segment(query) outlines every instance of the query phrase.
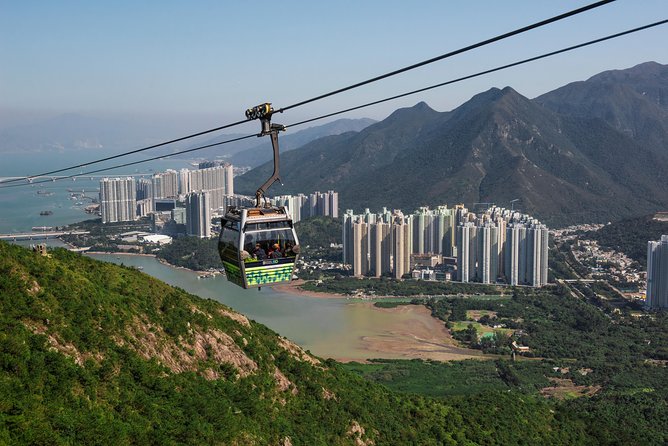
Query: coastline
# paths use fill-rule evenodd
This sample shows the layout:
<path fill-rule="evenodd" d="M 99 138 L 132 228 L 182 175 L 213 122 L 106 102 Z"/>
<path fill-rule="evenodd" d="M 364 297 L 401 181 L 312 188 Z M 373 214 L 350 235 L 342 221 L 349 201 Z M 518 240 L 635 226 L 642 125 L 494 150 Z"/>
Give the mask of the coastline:
<path fill-rule="evenodd" d="M 331 357 L 340 362 L 365 362 L 372 358 L 385 359 L 428 359 L 440 361 L 453 361 L 473 358 L 478 359 L 489 359 L 478 350 L 473 350 L 458 345 L 443 322 L 432 315 L 430 310 L 423 305 L 403 305 L 393 308 L 377 308 L 372 301 L 345 295 L 304 291 L 300 287 L 304 280 L 296 280 L 287 284 L 271 287 L 278 293 L 290 294 L 308 299 L 320 300 L 323 304 L 326 299 L 350 300 L 344 304 L 347 308 L 363 307 L 371 311 L 365 318 L 368 322 L 355 324 L 355 328 L 335 338 L 324 339 L 318 347 L 318 355 L 324 358 Z M 92 254 L 116 257 L 124 256 L 157 257 L 151 254 L 96 252 L 87 252 Z M 166 267 L 187 271 L 197 276 L 201 273 L 187 268 L 175 266 L 161 259 L 157 260 Z M 342 343 L 348 346 L 342 349 Z"/>

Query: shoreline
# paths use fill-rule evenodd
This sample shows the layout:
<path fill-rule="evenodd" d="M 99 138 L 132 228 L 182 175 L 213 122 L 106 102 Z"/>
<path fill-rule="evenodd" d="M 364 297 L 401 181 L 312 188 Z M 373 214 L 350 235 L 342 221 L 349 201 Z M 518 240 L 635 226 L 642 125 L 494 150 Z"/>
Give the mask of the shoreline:
<path fill-rule="evenodd" d="M 362 305 L 377 314 L 390 316 L 395 321 L 388 325 L 382 324 L 383 329 L 374 324 L 364 328 L 351 338 L 344 342 L 350 342 L 350 348 L 341 352 L 335 343 L 329 353 L 325 350 L 314 354 L 324 358 L 330 357 L 339 362 L 367 362 L 372 359 L 401 359 L 410 360 L 415 359 L 445 361 L 443 362 L 470 359 L 486 360 L 490 358 L 479 351 L 459 346 L 441 320 L 433 316 L 425 305 L 404 305 L 393 308 L 376 307 L 371 299 L 362 299 L 346 295 L 306 291 L 299 288 L 304 280 L 296 280 L 286 284 L 270 287 L 276 292 L 317 300 L 330 299 L 349 300 L 344 305 Z M 158 262 L 166 267 L 184 270 L 199 276 L 200 272 L 183 267 L 175 266 L 152 254 L 97 252 L 89 252 L 91 254 L 120 257 L 121 256 L 129 257 L 133 256 L 157 258 Z M 372 300 L 382 300 L 382 296 L 374 296 Z"/>

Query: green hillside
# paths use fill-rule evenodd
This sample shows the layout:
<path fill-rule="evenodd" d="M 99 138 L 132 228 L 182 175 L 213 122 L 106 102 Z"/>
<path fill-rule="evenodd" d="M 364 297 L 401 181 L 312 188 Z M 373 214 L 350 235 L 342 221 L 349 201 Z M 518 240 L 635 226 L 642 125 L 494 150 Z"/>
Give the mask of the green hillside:
<path fill-rule="evenodd" d="M 317 359 L 277 334 L 218 303 L 188 294 L 130 268 L 100 262 L 59 249 L 44 258 L 23 248 L 0 243 L 0 444 L 207 444 L 240 445 L 569 444 L 601 444 L 602 435 L 594 436 L 588 421 L 578 418 L 568 406 L 507 385 L 491 386 L 464 398 L 449 400 L 395 392 L 343 369 L 338 363 Z M 648 419 L 638 418 L 635 427 L 645 431 L 635 434 L 644 444 L 661 442 L 661 433 L 644 429 L 665 413 L 664 391 L 625 395 L 624 414 L 600 411 L 602 428 L 618 426 L 621 419 L 643 410 Z M 580 404 L 591 404 L 585 397 Z"/>

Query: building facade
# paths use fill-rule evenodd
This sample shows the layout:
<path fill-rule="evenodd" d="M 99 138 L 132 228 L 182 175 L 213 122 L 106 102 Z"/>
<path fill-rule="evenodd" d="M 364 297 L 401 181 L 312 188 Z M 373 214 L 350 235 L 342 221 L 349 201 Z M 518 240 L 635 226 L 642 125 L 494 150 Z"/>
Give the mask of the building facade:
<path fill-rule="evenodd" d="M 102 223 L 108 223 L 128 221 L 132 221 L 136 219 L 137 211 L 136 188 L 135 179 L 130 176 L 125 178 L 103 178 L 100 182 L 100 210 L 102 218 Z"/>
<path fill-rule="evenodd" d="M 648 241 L 647 268 L 646 308 L 651 309 L 664 309 L 668 308 L 668 235 L 663 235 L 659 241 Z"/>
<path fill-rule="evenodd" d="M 211 238 L 211 214 L 210 195 L 208 191 L 190 192 L 186 197 L 186 226 L 188 235 L 204 238 Z"/>

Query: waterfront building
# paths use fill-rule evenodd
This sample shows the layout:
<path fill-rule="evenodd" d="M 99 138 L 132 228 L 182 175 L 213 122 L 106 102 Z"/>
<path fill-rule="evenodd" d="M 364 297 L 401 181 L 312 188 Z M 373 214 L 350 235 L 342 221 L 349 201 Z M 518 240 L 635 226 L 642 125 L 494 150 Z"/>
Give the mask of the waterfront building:
<path fill-rule="evenodd" d="M 211 214 L 210 195 L 208 191 L 200 191 L 198 192 L 192 192 L 186 196 L 186 220 L 187 234 L 203 238 L 207 238 L 211 237 Z"/>
<path fill-rule="evenodd" d="M 660 241 L 649 241 L 647 253 L 647 279 L 646 302 L 645 304 L 647 309 L 664 309 L 668 308 L 668 235 L 662 235 Z"/>
<path fill-rule="evenodd" d="M 371 274 L 379 276 L 389 271 L 398 279 L 411 271 L 411 257 L 435 259 L 441 259 L 440 265 L 431 265 L 442 278 L 447 267 L 445 258 L 452 258 L 451 266 L 457 265 L 457 280 L 464 282 L 474 282 L 492 284 L 502 281 L 513 285 L 544 286 L 548 279 L 548 229 L 530 216 L 494 207 L 478 215 L 468 211 L 462 204 L 452 208 L 443 205 L 433 209 L 421 207 L 415 213 L 404 217 L 399 210 L 391 214 L 385 207 L 378 215 L 366 209 L 362 214 L 355 215 L 352 210 L 347 210 L 343 216 L 343 262 L 354 266 L 355 274 L 360 276 L 366 267 Z M 365 225 L 366 236 L 355 238 L 354 225 Z M 382 241 L 389 239 L 389 248 L 383 249 Z M 357 243 L 365 243 L 361 248 Z M 388 265 L 386 257 L 391 259 Z"/>
<path fill-rule="evenodd" d="M 124 178 L 103 178 L 100 182 L 100 208 L 102 219 L 102 223 L 109 223 L 135 220 L 137 215 L 136 186 L 134 178 L 130 177 Z"/>

